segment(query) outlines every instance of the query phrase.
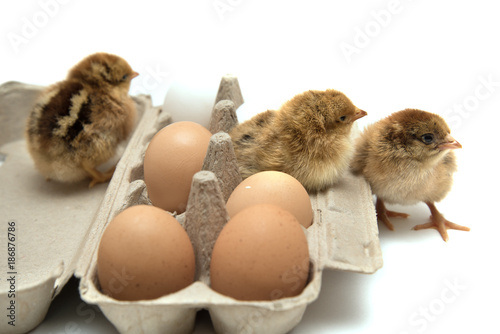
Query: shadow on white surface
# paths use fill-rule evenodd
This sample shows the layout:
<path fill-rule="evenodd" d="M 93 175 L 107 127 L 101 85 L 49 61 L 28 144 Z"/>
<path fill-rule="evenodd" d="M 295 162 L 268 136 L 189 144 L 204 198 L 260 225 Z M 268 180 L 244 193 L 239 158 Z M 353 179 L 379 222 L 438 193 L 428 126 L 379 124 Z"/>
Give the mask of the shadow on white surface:
<path fill-rule="evenodd" d="M 94 333 L 113 334 L 118 332 L 110 322 L 105 317 L 97 306 L 90 305 L 81 300 L 78 290 L 79 280 L 72 276 L 59 295 L 52 302 L 45 319 L 41 324 L 29 333 L 36 334 L 45 334 L 88 333 Z"/>
<path fill-rule="evenodd" d="M 365 322 L 370 316 L 370 312 L 369 305 L 366 301 L 370 298 L 370 287 L 367 283 L 371 275 L 367 275 L 349 272 L 326 270 L 323 272 L 321 292 L 318 299 L 307 308 L 302 321 L 291 333 L 295 334 L 304 333 L 328 333 L 332 331 L 332 328 L 341 331 L 350 328 L 355 328 L 357 324 Z"/>

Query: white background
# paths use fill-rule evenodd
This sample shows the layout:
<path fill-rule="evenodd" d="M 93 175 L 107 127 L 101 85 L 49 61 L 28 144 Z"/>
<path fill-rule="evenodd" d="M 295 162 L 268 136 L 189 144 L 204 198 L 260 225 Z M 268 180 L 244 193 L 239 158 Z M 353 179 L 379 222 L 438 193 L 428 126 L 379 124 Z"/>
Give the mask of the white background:
<path fill-rule="evenodd" d="M 411 227 L 427 220 L 429 213 L 426 205 L 390 208 L 411 213 L 411 218 L 395 220 L 395 232 L 379 225 L 384 267 L 372 275 L 325 271 L 319 299 L 308 307 L 302 321 L 292 333 L 487 333 L 498 332 L 499 275 L 497 270 L 499 250 L 498 187 L 498 133 L 500 97 L 500 47 L 498 9 L 490 0 L 462 1 L 401 0 L 353 1 L 247 1 L 243 0 L 163 1 L 79 1 L 33 0 L 1 3 L 0 8 L 0 83 L 13 80 L 45 86 L 64 78 L 68 69 L 85 56 L 100 50 L 123 56 L 141 75 L 132 82 L 131 93 L 150 93 L 156 106 L 162 104 L 168 91 L 176 113 L 190 111 L 209 112 L 221 77 L 225 72 L 237 75 L 246 101 L 244 111 L 253 114 L 275 107 L 303 90 L 333 88 L 343 91 L 359 107 L 369 114 L 358 122 L 361 127 L 409 106 L 441 114 L 448 120 L 454 136 L 464 147 L 458 151 L 459 167 L 452 192 L 437 206 L 450 221 L 471 227 L 471 232 L 449 231 L 450 241 L 446 244 L 435 230 L 412 231 Z M 70 284 L 50 310 L 47 320 L 34 333 L 114 333 L 113 329 L 100 313 L 77 300 L 76 284 Z M 202 314 L 195 333 L 212 333 L 207 316 Z"/>

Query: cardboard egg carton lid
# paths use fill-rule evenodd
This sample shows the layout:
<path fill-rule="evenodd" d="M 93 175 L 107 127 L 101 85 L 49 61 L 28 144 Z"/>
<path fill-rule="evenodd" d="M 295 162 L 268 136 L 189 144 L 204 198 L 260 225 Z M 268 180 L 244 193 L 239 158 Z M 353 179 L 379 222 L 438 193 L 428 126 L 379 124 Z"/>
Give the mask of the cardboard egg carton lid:
<path fill-rule="evenodd" d="M 310 196 L 314 212 L 313 224 L 305 231 L 310 251 L 310 264 L 308 284 L 302 293 L 294 297 L 268 301 L 239 301 L 220 294 L 210 289 L 209 267 L 212 248 L 219 233 L 229 218 L 225 209 L 225 200 L 241 180 L 228 131 L 237 123 L 236 110 L 243 102 L 236 76 L 226 76 L 222 79 L 213 110 L 209 130 L 213 133 L 201 172 L 194 175 L 186 212 L 174 216 L 186 230 L 193 244 L 196 258 L 196 273 L 195 282 L 183 290 L 152 300 L 130 301 L 119 301 L 101 293 L 97 277 L 97 250 L 100 238 L 107 224 L 119 213 L 128 207 L 140 204 L 150 204 L 143 178 L 143 159 L 149 141 L 158 131 L 171 122 L 168 110 L 156 107 L 146 111 L 117 168 L 106 193 L 81 257 L 75 275 L 80 278 L 80 294 L 86 302 L 97 305 L 121 333 L 189 333 L 193 330 L 196 312 L 201 309 L 208 309 L 216 333 L 286 333 L 299 323 L 308 304 L 315 300 L 320 292 L 322 271 L 326 269 L 345 270 L 362 273 L 373 273 L 383 265 L 374 208 L 370 188 L 363 179 L 348 173 L 341 182 L 326 191 Z M 116 273 L 116 289 L 128 284 L 126 273 Z"/>
<path fill-rule="evenodd" d="M 0 238 L 2 261 L 0 261 L 0 304 L 7 306 L 14 305 L 14 309 L 6 311 L 12 318 L 4 317 L 0 324 L 0 333 L 25 333 L 42 322 L 53 299 L 73 275 L 83 250 L 83 246 L 87 238 L 93 234 L 93 224 L 108 184 L 100 184 L 91 189 L 88 188 L 88 181 L 83 181 L 76 184 L 68 185 L 47 181 L 35 170 L 24 139 L 25 122 L 37 96 L 44 87 L 14 82 L 7 82 L 0 86 L 0 216 L 2 220 Z M 139 115 L 151 106 L 150 99 L 145 96 L 134 97 Z"/>

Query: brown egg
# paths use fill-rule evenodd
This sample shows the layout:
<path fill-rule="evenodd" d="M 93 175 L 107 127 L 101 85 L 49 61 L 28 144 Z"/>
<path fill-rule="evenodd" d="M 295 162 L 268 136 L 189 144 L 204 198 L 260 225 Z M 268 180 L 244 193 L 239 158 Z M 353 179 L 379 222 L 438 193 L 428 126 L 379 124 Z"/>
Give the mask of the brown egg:
<path fill-rule="evenodd" d="M 309 271 L 309 254 L 307 240 L 303 230 L 294 215 L 276 205 L 258 204 L 243 210 L 230 219 L 221 232 L 214 246 L 210 266 L 211 286 L 213 290 L 239 300 L 271 300 L 299 295 L 306 285 Z"/>
<path fill-rule="evenodd" d="M 165 127 L 156 134 L 151 141 L 146 151 L 144 161 L 144 177 L 149 197 L 153 205 L 170 212 L 183 213 L 186 208 L 193 175 L 201 170 L 208 146 L 211 134 L 207 129 L 197 123 L 185 121 L 173 123 Z"/>
<path fill-rule="evenodd" d="M 275 171 L 263 171 L 255 174 L 245 179 L 234 189 L 227 202 L 226 205 L 230 218 L 245 208 L 257 204 L 273 204 L 281 207 L 295 215 L 300 224 L 306 228 L 312 224 L 313 216 L 313 212 L 310 198 L 306 190 L 298 180 L 286 173 Z"/>
<path fill-rule="evenodd" d="M 156 207 L 144 205 L 139 205 L 128 208 L 119 214 L 109 223 L 104 232 L 98 249 L 97 272 L 102 292 L 118 300 L 135 300 L 154 299 L 180 290 L 193 283 L 195 271 L 195 260 L 194 251 L 190 240 L 185 230 L 169 213 Z"/>

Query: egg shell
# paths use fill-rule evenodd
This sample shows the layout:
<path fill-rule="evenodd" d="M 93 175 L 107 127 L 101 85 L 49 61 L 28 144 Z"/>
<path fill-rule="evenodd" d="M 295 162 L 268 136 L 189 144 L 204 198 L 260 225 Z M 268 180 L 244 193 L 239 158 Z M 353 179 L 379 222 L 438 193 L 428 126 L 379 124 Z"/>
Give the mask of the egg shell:
<path fill-rule="evenodd" d="M 145 205 L 136 205 L 128 208 L 116 216 L 108 225 L 102 237 L 98 250 L 97 270 L 99 283 L 103 292 L 118 300 L 133 300 L 154 299 L 180 290 L 193 283 L 195 272 L 195 259 L 193 247 L 185 230 L 170 214 L 156 207 Z"/>
<path fill-rule="evenodd" d="M 240 300 L 272 300 L 299 295 L 305 287 L 309 272 L 309 253 L 307 240 L 305 234 L 295 216 L 278 206 L 266 204 L 258 204 L 245 209 L 233 217 L 222 230 L 214 246 L 210 267 L 211 285 L 212 289 L 224 295 Z"/>
<path fill-rule="evenodd" d="M 273 204 L 281 207 L 295 215 L 300 224 L 306 228 L 312 224 L 313 218 L 313 212 L 310 198 L 306 190 L 298 180 L 286 173 L 275 171 L 264 171 L 252 175 L 241 182 L 234 190 L 231 194 L 227 202 L 226 206 L 229 216 L 232 217 L 243 209 L 256 204 Z"/>
<path fill-rule="evenodd" d="M 194 122 L 184 121 L 170 124 L 159 131 L 152 139 L 147 148 L 144 159 L 144 180 L 146 184 L 149 197 L 153 205 L 170 212 L 183 213 L 186 208 L 193 175 L 201 170 L 208 146 L 211 134 L 206 128 Z"/>
<path fill-rule="evenodd" d="M 208 127 L 213 106 L 214 100 L 213 92 L 218 90 L 218 82 L 221 76 L 216 71 L 210 72 L 205 69 L 202 71 L 191 68 L 189 70 L 181 69 L 176 70 L 176 75 L 166 93 L 163 105 L 164 110 L 167 110 L 171 115 L 173 122 L 190 121 L 197 123 L 205 127 Z"/>

